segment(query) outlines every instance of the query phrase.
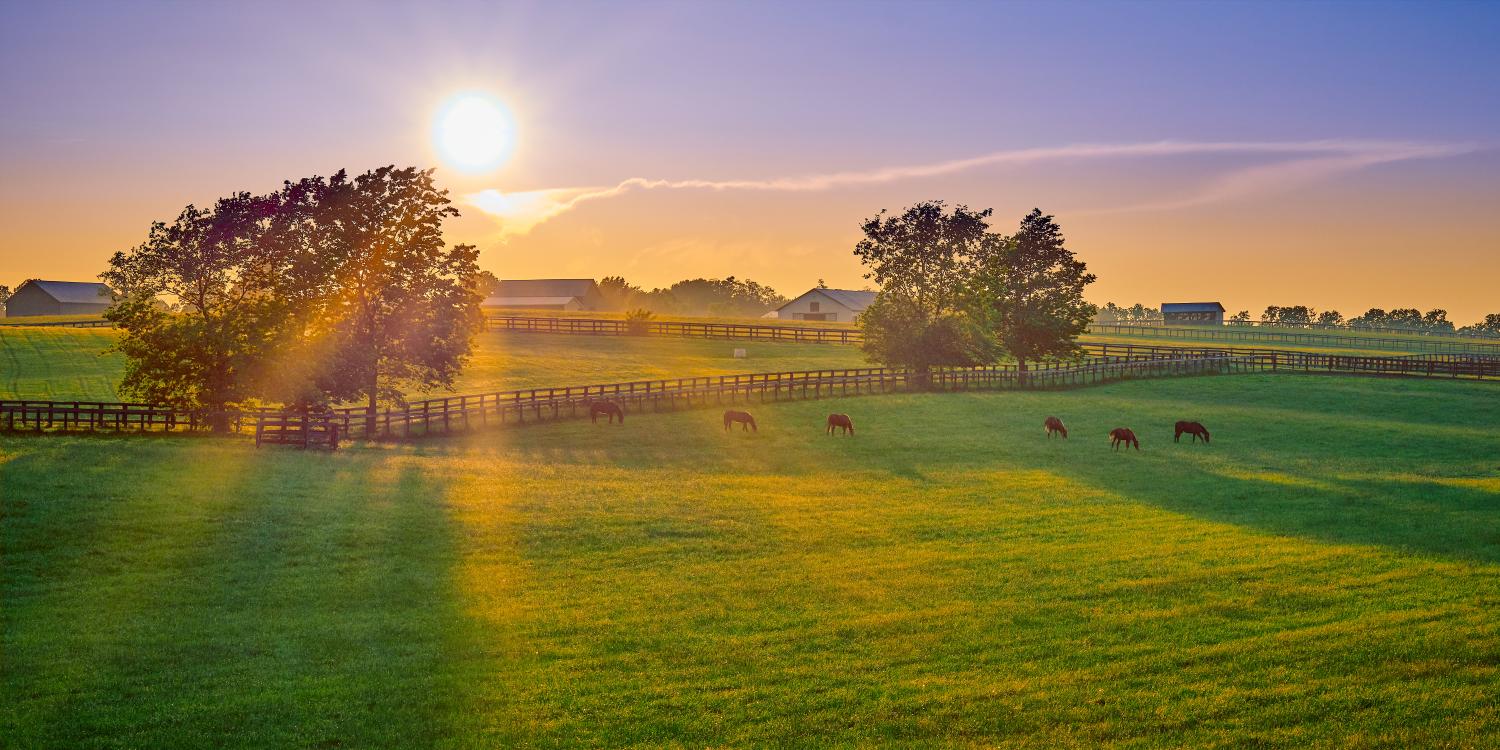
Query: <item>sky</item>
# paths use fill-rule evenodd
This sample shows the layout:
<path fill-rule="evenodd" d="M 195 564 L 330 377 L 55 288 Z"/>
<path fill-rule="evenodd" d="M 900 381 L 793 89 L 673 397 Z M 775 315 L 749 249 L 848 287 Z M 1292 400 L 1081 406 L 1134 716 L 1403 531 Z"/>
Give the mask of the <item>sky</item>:
<path fill-rule="evenodd" d="M 140 243 L 152 222 L 237 191 L 270 192 L 284 180 L 392 164 L 432 167 L 463 215 L 446 226 L 448 240 L 479 245 L 482 266 L 503 278 L 623 276 L 648 288 L 698 276 L 752 278 L 793 297 L 821 279 L 837 288 L 869 285 L 852 251 L 864 218 L 932 198 L 995 211 L 995 229 L 1008 232 L 1034 206 L 1056 216 L 1073 250 L 1100 277 L 1087 294 L 1096 303 L 1219 300 L 1231 311 L 1298 304 L 1356 314 L 1370 307 L 1444 308 L 1461 324 L 1500 310 L 1500 43 L 1500 3 L 687 3 L 41 3 L 0 0 L 0 284 L 29 278 L 92 280 L 112 253 Z M 466 172 L 434 139 L 445 105 L 466 92 L 501 102 L 511 115 L 507 158 L 492 168 Z"/>

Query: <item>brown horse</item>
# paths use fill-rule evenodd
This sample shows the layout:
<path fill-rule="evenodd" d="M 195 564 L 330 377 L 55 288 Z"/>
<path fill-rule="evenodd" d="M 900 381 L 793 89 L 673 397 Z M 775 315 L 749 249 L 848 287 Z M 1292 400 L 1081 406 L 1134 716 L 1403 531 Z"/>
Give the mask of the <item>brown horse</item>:
<path fill-rule="evenodd" d="M 850 435 L 854 435 L 854 428 L 851 418 L 846 414 L 831 414 L 827 416 L 826 429 L 827 434 L 833 434 L 835 428 L 840 428 L 842 432 Z"/>
<path fill-rule="evenodd" d="M 1134 432 L 1128 428 L 1120 427 L 1112 430 L 1108 433 L 1111 439 L 1112 450 L 1117 449 L 1119 445 L 1125 445 L 1128 449 L 1132 444 L 1138 452 L 1140 449 L 1138 440 Z"/>
<path fill-rule="evenodd" d="M 743 431 L 748 431 L 752 430 L 758 432 L 758 428 L 754 419 L 748 412 L 731 410 L 723 412 L 723 424 L 725 431 L 730 431 L 732 423 L 740 423 Z"/>
<path fill-rule="evenodd" d="M 1179 442 L 1181 434 L 1190 434 L 1195 442 L 1200 436 L 1204 442 L 1208 443 L 1210 439 L 1209 431 L 1200 423 L 1193 421 L 1179 421 L 1175 423 L 1175 429 L 1174 442 Z"/>
<path fill-rule="evenodd" d="M 613 424 L 617 416 L 620 423 L 623 424 L 625 414 L 621 405 L 615 402 L 609 401 L 595 401 L 590 403 L 589 408 L 589 413 L 592 423 L 597 423 L 597 417 L 605 414 L 608 418 L 608 423 Z"/>
<path fill-rule="evenodd" d="M 1068 434 L 1067 429 L 1059 418 L 1052 416 L 1048 416 L 1044 422 L 1044 429 L 1049 440 L 1055 432 L 1060 434 L 1062 438 L 1066 439 Z"/>

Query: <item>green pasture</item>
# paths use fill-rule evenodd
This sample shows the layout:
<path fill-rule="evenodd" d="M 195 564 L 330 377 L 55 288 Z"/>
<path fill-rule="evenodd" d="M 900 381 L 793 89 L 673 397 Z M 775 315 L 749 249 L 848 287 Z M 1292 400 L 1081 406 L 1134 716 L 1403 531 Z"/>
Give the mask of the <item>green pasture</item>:
<path fill-rule="evenodd" d="M 870 366 L 856 347 L 842 345 L 641 337 L 598 337 L 487 331 L 476 336 L 473 357 L 455 385 L 455 393 L 475 393 L 526 388 L 753 372 L 861 367 Z M 108 352 L 117 334 L 112 329 L 0 328 L 0 399 L 77 400 L 120 400 L 116 388 L 123 371 L 123 361 L 118 354 Z M 1130 337 L 1085 336 L 1082 341 L 1098 343 L 1193 345 L 1180 340 L 1160 341 Z M 1281 347 L 1291 349 L 1377 355 L 1389 352 L 1309 347 Z M 732 357 L 736 348 L 746 350 L 747 358 Z"/>
<path fill-rule="evenodd" d="M 1500 735 L 1500 390 L 1494 384 L 1247 374 L 1141 381 L 1071 391 L 880 396 L 751 406 L 761 432 L 724 434 L 713 411 L 633 415 L 621 426 L 564 423 L 325 453 L 253 448 L 244 438 L 0 436 L 0 745 L 17 748 L 742 746 L 1259 747 L 1495 747 Z M 1211 446 L 1171 442 L 1171 423 L 1198 418 L 1214 432 Z M 1137 429 L 1143 450 L 1112 454 L 1104 433 L 1120 424 Z M 830 410 L 853 415 L 855 438 L 824 436 L 821 421 Z M 1040 424 L 1051 413 L 1069 423 L 1071 439 L 1045 440 Z"/>
<path fill-rule="evenodd" d="M 455 385 L 454 392 L 468 394 L 503 390 L 754 372 L 861 367 L 869 366 L 855 346 L 645 337 L 598 337 L 489 331 L 476 336 L 473 356 Z M 0 399 L 73 400 L 120 400 L 116 388 L 125 366 L 121 354 L 108 352 L 117 334 L 109 329 L 0 328 Z M 733 357 L 736 348 L 746 350 L 746 358 Z"/>
<path fill-rule="evenodd" d="M 114 344 L 117 334 L 111 329 L 85 329 L 19 326 L 0 328 L 0 399 L 118 401 L 117 389 L 124 370 L 124 360 L 120 354 L 106 352 Z"/>

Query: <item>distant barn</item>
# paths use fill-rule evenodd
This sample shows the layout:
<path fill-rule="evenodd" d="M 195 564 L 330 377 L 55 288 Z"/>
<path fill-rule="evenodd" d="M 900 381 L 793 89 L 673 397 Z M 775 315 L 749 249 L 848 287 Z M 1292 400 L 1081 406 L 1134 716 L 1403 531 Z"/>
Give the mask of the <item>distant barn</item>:
<path fill-rule="evenodd" d="M 533 279 L 529 280 L 502 280 L 493 294 L 482 302 L 482 307 L 542 310 L 587 311 L 602 309 L 604 300 L 594 279 Z"/>
<path fill-rule="evenodd" d="M 835 322 L 853 322 L 875 299 L 877 292 L 820 288 L 814 288 L 787 303 L 776 310 L 775 317 L 782 319 Z"/>
<path fill-rule="evenodd" d="M 1161 308 L 1164 324 L 1197 325 L 1222 325 L 1224 321 L 1225 308 L 1218 302 L 1195 302 L 1191 303 L 1162 303 Z"/>
<path fill-rule="evenodd" d="M 27 280 L 5 302 L 6 317 L 100 314 L 113 303 L 113 291 L 104 283 L 36 280 Z"/>

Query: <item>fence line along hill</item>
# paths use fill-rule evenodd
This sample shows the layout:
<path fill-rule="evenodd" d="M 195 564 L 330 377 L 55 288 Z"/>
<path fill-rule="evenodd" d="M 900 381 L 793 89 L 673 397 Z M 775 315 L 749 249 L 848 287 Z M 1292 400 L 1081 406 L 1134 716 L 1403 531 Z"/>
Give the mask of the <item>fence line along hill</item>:
<path fill-rule="evenodd" d="M 817 327 L 786 324 L 664 321 L 629 321 L 611 318 L 512 316 L 493 316 L 486 319 L 489 330 L 595 336 L 659 336 L 855 345 L 863 342 L 863 332 L 857 328 Z M 1169 327 L 1128 324 L 1091 324 L 1089 335 L 1232 343 L 1276 343 L 1327 348 L 1500 355 L 1500 342 L 1430 340 L 1417 337 L 1400 338 L 1326 333 L 1299 333 L 1281 330 L 1199 327 Z"/>
<path fill-rule="evenodd" d="M 618 402 L 627 412 L 664 411 L 758 401 L 762 402 L 925 390 L 948 391 L 1075 387 L 1138 378 L 1258 372 L 1500 380 L 1500 357 L 1456 354 L 1373 357 L 1289 351 L 1085 344 L 1086 359 L 1074 362 L 1041 363 L 1023 372 L 1013 365 L 936 369 L 926 374 L 898 368 L 862 368 L 741 374 L 530 389 L 424 399 L 370 413 L 362 407 L 342 407 L 310 415 L 271 409 L 238 411 L 222 415 L 144 403 L 0 401 L 0 428 L 15 431 L 191 431 L 204 429 L 216 421 L 227 421 L 233 431 L 272 432 L 279 439 L 307 441 L 307 432 L 316 431 L 329 436 L 335 445 L 340 438 L 402 438 L 445 433 L 497 425 L 517 425 L 584 417 L 590 404 L 602 400 Z"/>

